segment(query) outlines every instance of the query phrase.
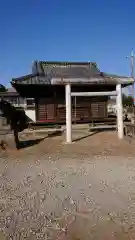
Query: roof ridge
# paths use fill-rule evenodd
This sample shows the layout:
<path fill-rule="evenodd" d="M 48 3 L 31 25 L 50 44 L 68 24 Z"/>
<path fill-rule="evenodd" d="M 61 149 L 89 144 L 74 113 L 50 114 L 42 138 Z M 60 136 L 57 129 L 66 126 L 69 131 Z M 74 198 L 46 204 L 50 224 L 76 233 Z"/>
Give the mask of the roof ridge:
<path fill-rule="evenodd" d="M 64 64 L 79 65 L 91 65 L 91 64 L 95 66 L 97 66 L 96 62 L 91 62 L 87 61 L 89 62 L 85 62 L 75 61 L 76 62 L 72 61 L 39 61 L 40 64 L 57 64 L 61 65 Z"/>

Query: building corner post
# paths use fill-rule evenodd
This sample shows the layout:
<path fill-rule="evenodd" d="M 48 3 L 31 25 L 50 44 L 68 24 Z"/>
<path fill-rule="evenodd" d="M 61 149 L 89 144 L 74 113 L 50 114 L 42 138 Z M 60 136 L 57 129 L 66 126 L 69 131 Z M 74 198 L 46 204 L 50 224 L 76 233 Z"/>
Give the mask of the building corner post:
<path fill-rule="evenodd" d="M 71 86 L 70 84 L 66 84 L 65 88 L 65 92 L 66 108 L 66 143 L 72 143 L 72 122 L 71 107 Z"/>
<path fill-rule="evenodd" d="M 123 139 L 124 135 L 124 131 L 123 118 L 123 112 L 122 97 L 122 91 L 121 84 L 117 84 L 116 86 L 117 98 L 116 96 L 117 111 L 117 123 L 118 133 L 118 137 L 119 139 Z"/>

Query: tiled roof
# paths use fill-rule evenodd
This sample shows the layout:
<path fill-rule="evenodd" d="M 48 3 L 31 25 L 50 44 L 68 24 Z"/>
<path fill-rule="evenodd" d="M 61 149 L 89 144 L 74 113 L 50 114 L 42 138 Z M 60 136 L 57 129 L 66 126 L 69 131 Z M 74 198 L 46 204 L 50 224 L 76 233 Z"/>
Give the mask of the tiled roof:
<path fill-rule="evenodd" d="M 13 88 L 8 88 L 7 91 L 9 93 L 16 93 L 16 92 L 15 88 L 11 87 Z"/>
<path fill-rule="evenodd" d="M 82 84 L 87 82 L 90 84 L 95 82 L 96 83 L 101 83 L 112 84 L 116 85 L 118 83 L 122 83 L 120 84 L 126 85 L 130 84 L 131 79 L 126 78 L 128 77 L 123 77 L 115 75 L 105 73 L 100 71 L 97 66 L 96 63 L 90 62 L 54 62 L 36 61 L 33 63 L 32 70 L 32 74 L 27 75 L 19 78 L 14 79 L 13 78 L 11 83 L 13 87 L 15 83 L 16 84 L 53 84 L 55 83 L 51 80 L 54 79 L 60 79 L 59 84 L 62 84 L 61 80 L 65 78 L 65 81 L 71 80 L 72 82 L 77 84 L 77 82 Z"/>
<path fill-rule="evenodd" d="M 38 66 L 37 68 L 41 70 L 42 68 L 42 73 L 46 76 L 58 77 L 69 78 L 80 78 L 82 77 L 87 78 L 91 76 L 100 74 L 100 70 L 97 67 L 96 63 L 82 62 L 46 62 L 40 61 L 37 66 Z"/>
<path fill-rule="evenodd" d="M 99 76 L 101 72 L 93 71 L 93 69 L 89 69 L 85 67 L 73 67 L 69 68 L 59 67 L 53 67 L 49 69 L 44 68 L 44 73 L 46 78 L 47 77 L 48 79 L 57 78 L 88 78 L 96 76 Z"/>
<path fill-rule="evenodd" d="M 78 62 L 72 63 L 74 62 L 45 62 L 42 61 L 38 62 L 34 62 L 32 68 L 33 74 L 31 74 L 18 78 L 12 79 L 12 83 L 19 82 L 24 84 L 27 82 L 28 84 L 32 84 L 32 82 L 38 83 L 40 77 L 40 83 L 44 82 L 44 84 L 51 84 L 51 79 L 54 78 L 89 78 L 93 76 L 97 77 L 98 76 L 100 75 L 100 72 L 95 63 L 82 63 Z"/>
<path fill-rule="evenodd" d="M 120 76 L 116 74 L 110 74 L 105 72 L 103 73 L 104 77 L 117 78 L 119 77 L 124 78 L 128 78 L 125 76 Z"/>
<path fill-rule="evenodd" d="M 18 96 L 18 92 L 14 89 L 16 88 L 7 88 L 6 91 L 0 91 L 0 96 Z"/>
<path fill-rule="evenodd" d="M 50 80 L 46 77 L 41 75 L 42 76 L 31 74 L 30 75 L 26 75 L 19 78 L 12 79 L 11 83 L 14 87 L 14 84 L 17 84 L 15 83 L 20 84 L 51 84 Z"/>

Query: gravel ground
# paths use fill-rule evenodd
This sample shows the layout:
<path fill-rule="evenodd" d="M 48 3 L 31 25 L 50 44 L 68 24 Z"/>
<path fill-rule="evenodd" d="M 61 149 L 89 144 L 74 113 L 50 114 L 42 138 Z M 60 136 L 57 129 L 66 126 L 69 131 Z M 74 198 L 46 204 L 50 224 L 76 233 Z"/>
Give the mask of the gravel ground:
<path fill-rule="evenodd" d="M 32 147 L 24 149 L 20 151 L 9 151 L 1 154 L 0 163 L 0 240 L 4 239 L 17 240 L 26 239 L 30 240 L 41 239 L 69 239 L 95 239 L 135 239 L 135 167 L 134 144 L 124 141 L 120 143 L 114 133 L 101 133 L 84 139 L 71 145 L 62 144 L 62 140 L 58 137 L 51 139 L 47 139 Z"/>

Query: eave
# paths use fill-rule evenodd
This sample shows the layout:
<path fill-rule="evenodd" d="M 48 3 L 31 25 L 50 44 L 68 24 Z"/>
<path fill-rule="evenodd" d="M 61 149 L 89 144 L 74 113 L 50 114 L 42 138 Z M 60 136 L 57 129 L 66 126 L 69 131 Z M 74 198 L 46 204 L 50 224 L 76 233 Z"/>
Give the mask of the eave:
<path fill-rule="evenodd" d="M 18 92 L 10 92 L 12 93 L 8 92 L 0 92 L 0 97 L 14 97 L 19 96 Z"/>
<path fill-rule="evenodd" d="M 12 79 L 11 83 L 12 85 L 13 86 L 17 84 L 18 85 L 64 85 L 68 83 L 69 83 L 72 85 L 87 85 L 96 84 L 115 85 L 120 84 L 123 86 L 127 86 L 133 84 L 133 79 L 129 77 L 100 77 L 82 78 L 60 78 L 62 77 L 49 79 L 47 77 L 35 75 L 28 75 L 23 77 L 15 79 Z"/>
<path fill-rule="evenodd" d="M 83 79 L 85 78 L 73 78 L 67 79 L 69 78 L 65 79 L 67 78 L 64 79 L 60 78 L 52 78 L 51 80 L 51 84 L 54 85 L 65 85 L 69 83 L 72 85 L 79 85 L 77 84 L 85 85 L 85 84 L 89 85 L 93 84 L 97 84 L 114 85 L 121 84 L 123 86 L 127 86 L 133 84 L 133 80 L 132 78 L 120 77 L 115 78 L 109 77 L 96 77 L 98 78 L 94 77 L 90 77 L 92 78 Z"/>

